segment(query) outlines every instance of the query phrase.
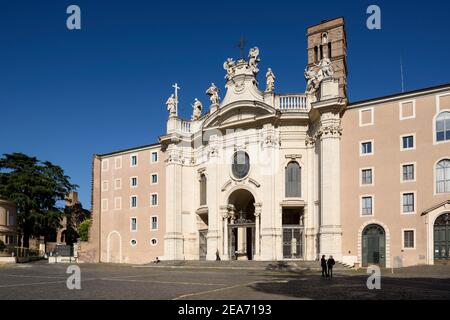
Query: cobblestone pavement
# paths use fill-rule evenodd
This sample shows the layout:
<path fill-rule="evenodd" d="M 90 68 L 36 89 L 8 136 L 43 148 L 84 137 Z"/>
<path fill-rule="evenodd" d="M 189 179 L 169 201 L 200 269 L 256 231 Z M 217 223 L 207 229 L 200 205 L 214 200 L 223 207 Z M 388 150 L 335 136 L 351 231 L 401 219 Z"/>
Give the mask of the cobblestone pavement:
<path fill-rule="evenodd" d="M 450 299 L 450 266 L 433 266 L 406 268 L 399 270 L 382 270 L 381 290 L 368 290 L 366 284 L 368 276 L 365 270 L 348 270 L 343 267 L 337 268 L 334 279 L 323 279 L 315 264 L 278 264 L 256 263 L 240 264 L 210 263 L 178 263 L 142 266 L 95 264 L 80 264 L 81 272 L 81 290 L 68 290 L 66 284 L 67 278 L 71 275 L 66 273 L 68 265 L 59 264 L 53 265 L 39 262 L 37 263 L 10 265 L 0 265 L 0 299 L 145 299 L 169 300 L 174 299 L 197 299 L 263 300 L 270 299 L 278 300 L 293 299 Z"/>

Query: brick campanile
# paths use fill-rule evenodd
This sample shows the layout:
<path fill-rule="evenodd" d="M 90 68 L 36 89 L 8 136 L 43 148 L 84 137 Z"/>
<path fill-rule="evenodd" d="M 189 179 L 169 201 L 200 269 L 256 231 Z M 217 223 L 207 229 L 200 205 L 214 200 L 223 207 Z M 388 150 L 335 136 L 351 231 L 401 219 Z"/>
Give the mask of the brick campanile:
<path fill-rule="evenodd" d="M 312 26 L 307 29 L 308 68 L 319 62 L 322 58 L 327 57 L 332 61 L 332 65 L 335 72 L 334 75 L 339 81 L 339 91 L 341 97 L 347 97 L 347 45 L 344 18 L 341 17 L 330 20 L 323 21 L 319 24 Z"/>

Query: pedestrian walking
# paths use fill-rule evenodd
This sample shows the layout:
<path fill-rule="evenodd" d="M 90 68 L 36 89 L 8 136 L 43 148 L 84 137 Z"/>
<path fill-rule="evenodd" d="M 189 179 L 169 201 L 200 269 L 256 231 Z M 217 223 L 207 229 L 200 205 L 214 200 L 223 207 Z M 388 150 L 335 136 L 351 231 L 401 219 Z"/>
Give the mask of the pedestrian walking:
<path fill-rule="evenodd" d="M 334 261 L 333 256 L 330 255 L 329 259 L 327 260 L 328 274 L 332 279 L 333 276 L 333 268 L 335 264 L 335 259 Z"/>

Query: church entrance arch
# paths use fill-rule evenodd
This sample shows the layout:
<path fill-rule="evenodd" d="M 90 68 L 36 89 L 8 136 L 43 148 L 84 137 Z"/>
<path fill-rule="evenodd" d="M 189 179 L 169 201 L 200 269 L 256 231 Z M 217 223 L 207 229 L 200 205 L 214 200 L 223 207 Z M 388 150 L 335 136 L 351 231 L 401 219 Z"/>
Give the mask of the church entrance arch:
<path fill-rule="evenodd" d="M 228 203 L 231 209 L 230 220 L 228 224 L 228 247 L 230 260 L 253 260 L 255 253 L 255 235 L 256 231 L 255 206 L 255 199 L 250 191 L 244 189 L 240 189 L 235 191 L 229 196 Z"/>

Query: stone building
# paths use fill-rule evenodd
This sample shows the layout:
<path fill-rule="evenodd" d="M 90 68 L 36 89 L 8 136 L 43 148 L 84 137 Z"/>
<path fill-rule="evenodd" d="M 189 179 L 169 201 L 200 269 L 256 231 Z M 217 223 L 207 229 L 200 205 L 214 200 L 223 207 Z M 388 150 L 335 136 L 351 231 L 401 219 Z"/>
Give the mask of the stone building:
<path fill-rule="evenodd" d="M 17 234 L 17 216 L 16 207 L 14 203 L 5 199 L 0 199 L 0 240 L 5 244 L 7 248 L 11 248 L 17 246 L 18 237 Z"/>
<path fill-rule="evenodd" d="M 247 59 L 227 59 L 224 64 L 226 83 L 224 93 L 214 83 L 205 91 L 210 100 L 206 109 L 197 98 L 193 104 L 193 112 L 190 121 L 178 116 L 178 89 L 166 102 L 168 113 L 167 130 L 155 145 L 95 156 L 93 167 L 93 227 L 91 231 L 99 249 L 98 260 L 108 262 L 146 263 L 158 256 L 166 260 L 316 260 L 323 254 L 349 264 L 395 266 L 429 264 L 450 259 L 450 148 L 450 85 L 446 85 L 359 102 L 348 102 L 346 36 L 343 18 L 336 18 L 308 28 L 307 37 L 308 64 L 305 70 L 306 89 L 294 94 L 277 93 L 274 72 L 270 69 L 265 72 L 265 89 L 259 82 L 259 48 L 251 48 Z M 158 220 L 157 232 L 148 228 L 154 215 Z M 158 183 L 155 187 L 148 181 L 154 172 L 158 174 Z M 153 154 L 157 154 L 158 162 L 152 162 Z M 156 247 L 151 246 L 153 239 L 157 239 Z M 152 201 L 157 193 L 157 205 Z"/>
<path fill-rule="evenodd" d="M 93 212 L 93 221 L 89 237 L 90 247 L 93 252 L 92 257 L 94 261 L 117 263 L 148 263 L 163 255 L 165 220 L 165 173 L 164 154 L 160 151 L 160 144 L 156 144 L 100 155 L 95 155 L 93 161 L 93 184 L 92 188 Z"/>

